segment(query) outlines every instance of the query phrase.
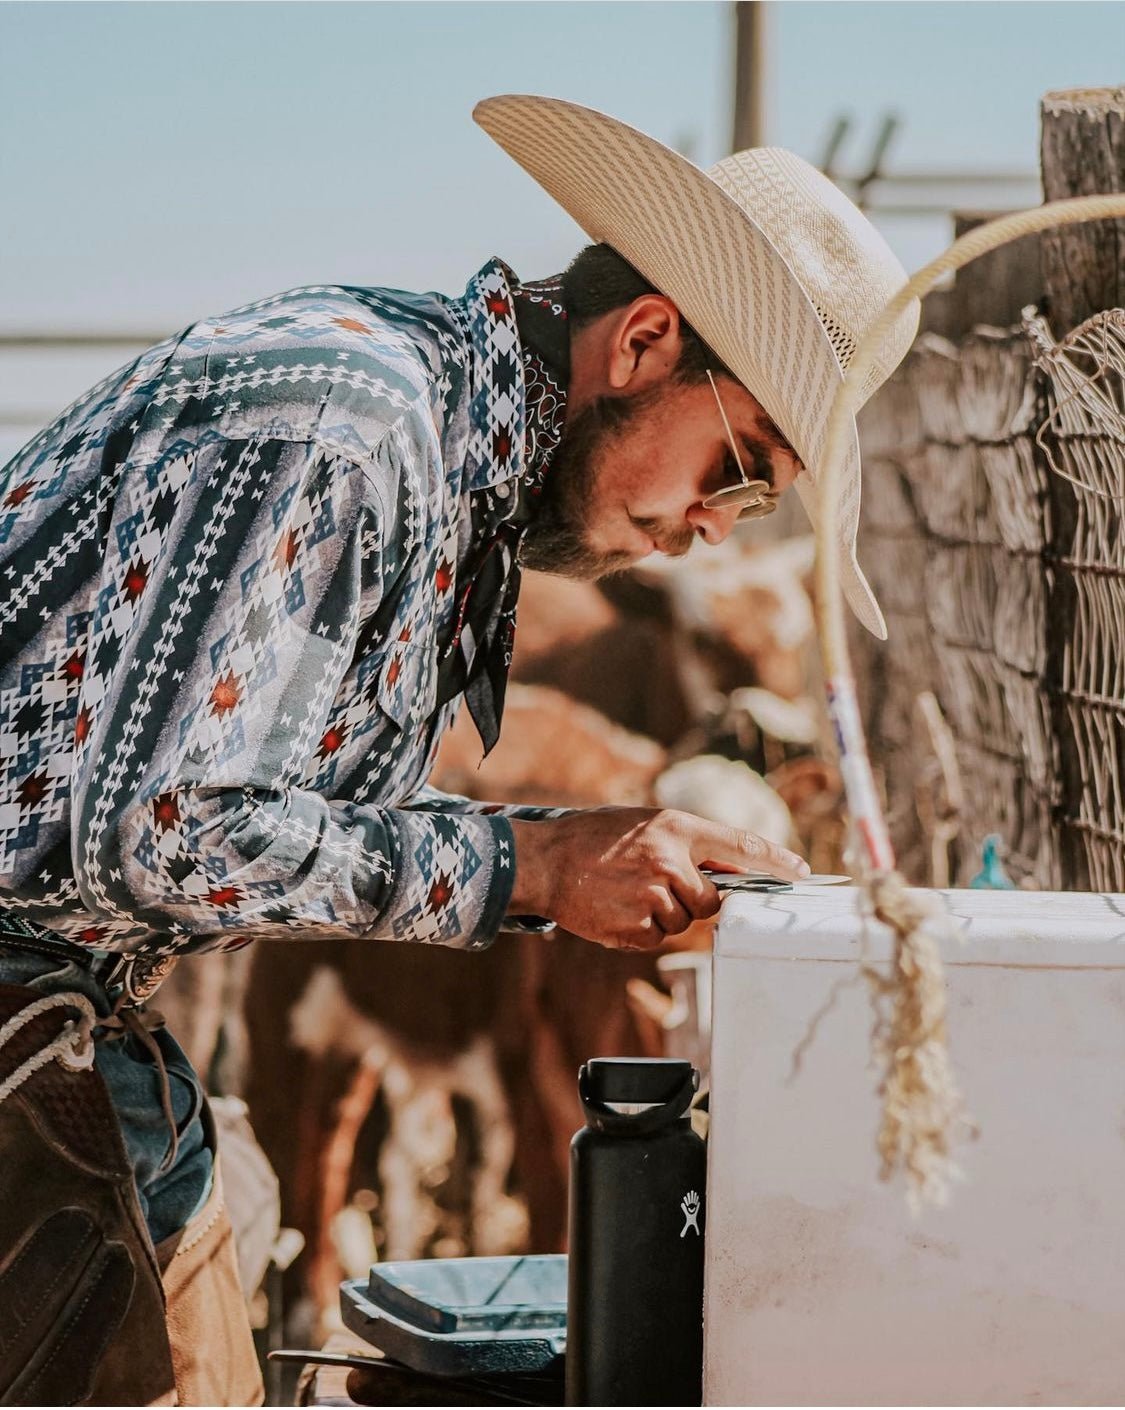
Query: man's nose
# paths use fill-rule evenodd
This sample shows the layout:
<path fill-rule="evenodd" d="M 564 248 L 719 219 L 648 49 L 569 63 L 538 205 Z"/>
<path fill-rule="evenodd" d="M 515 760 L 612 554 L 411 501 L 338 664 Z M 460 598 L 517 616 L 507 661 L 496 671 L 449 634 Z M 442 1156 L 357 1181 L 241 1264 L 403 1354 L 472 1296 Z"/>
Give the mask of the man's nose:
<path fill-rule="evenodd" d="M 716 545 L 724 541 L 732 531 L 738 519 L 740 509 L 737 505 L 725 508 L 719 507 L 708 508 L 700 503 L 689 508 L 686 517 L 687 521 L 709 545 Z"/>

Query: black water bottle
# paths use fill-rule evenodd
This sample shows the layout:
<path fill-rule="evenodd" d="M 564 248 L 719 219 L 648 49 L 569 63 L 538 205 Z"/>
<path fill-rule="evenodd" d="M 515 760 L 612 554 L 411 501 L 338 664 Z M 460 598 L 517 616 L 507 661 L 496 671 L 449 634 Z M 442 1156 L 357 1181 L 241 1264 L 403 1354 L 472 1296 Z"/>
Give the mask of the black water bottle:
<path fill-rule="evenodd" d="M 702 1401 L 703 1206 L 706 1175 L 705 1143 L 691 1128 L 689 1107 L 700 1079 L 690 1063 L 682 1060 L 602 1059 L 589 1060 L 579 1071 L 579 1092 L 587 1123 L 571 1142 L 566 1379 L 566 1404 L 588 1406 L 700 1405 Z"/>

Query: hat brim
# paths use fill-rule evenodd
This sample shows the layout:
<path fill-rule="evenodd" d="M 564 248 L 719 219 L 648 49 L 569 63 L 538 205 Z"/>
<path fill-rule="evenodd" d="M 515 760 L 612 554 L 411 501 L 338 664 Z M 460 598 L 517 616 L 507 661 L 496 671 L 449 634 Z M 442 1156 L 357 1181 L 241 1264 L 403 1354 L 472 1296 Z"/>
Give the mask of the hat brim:
<path fill-rule="evenodd" d="M 753 218 L 706 173 L 656 139 L 603 113 L 567 101 L 532 95 L 501 95 L 476 104 L 473 119 L 565 209 L 594 242 L 609 244 L 674 303 L 696 332 L 755 397 L 796 450 L 806 470 L 796 481 L 800 499 L 815 526 L 817 506 L 816 479 L 826 439 L 828 413 L 844 372 L 816 309 L 783 255 Z M 887 635 L 882 613 L 856 561 L 855 543 L 859 516 L 860 462 L 858 436 L 853 419 L 841 482 L 837 534 L 841 552 L 841 586 L 856 617 L 879 638 Z"/>

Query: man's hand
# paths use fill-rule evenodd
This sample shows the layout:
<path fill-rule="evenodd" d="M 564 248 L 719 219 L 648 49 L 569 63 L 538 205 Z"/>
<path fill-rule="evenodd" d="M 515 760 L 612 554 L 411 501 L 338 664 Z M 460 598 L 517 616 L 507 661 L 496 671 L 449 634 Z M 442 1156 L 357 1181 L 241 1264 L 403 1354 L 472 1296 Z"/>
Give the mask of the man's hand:
<path fill-rule="evenodd" d="M 589 810 L 546 821 L 512 820 L 516 846 L 516 881 L 509 910 L 546 916 L 569 931 L 612 948 L 646 950 L 687 929 L 693 921 L 715 915 L 721 898 L 713 883 L 699 872 L 702 866 L 717 871 L 760 870 L 793 882 L 809 872 L 801 857 L 754 834 L 672 810 L 618 807 Z"/>

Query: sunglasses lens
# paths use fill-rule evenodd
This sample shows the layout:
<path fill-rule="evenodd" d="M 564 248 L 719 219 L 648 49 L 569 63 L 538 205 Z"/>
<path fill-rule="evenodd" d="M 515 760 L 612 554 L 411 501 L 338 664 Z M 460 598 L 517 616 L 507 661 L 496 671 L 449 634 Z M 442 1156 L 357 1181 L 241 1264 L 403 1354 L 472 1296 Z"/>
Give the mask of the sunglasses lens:
<path fill-rule="evenodd" d="M 740 521 L 746 521 L 766 517 L 776 511 L 778 507 L 777 499 L 772 498 L 763 498 L 755 503 L 744 507 L 738 516 Z"/>
<path fill-rule="evenodd" d="M 703 506 L 708 509 L 727 509 L 737 507 L 751 507 L 762 500 L 770 489 L 769 482 L 762 480 L 755 480 L 729 486 L 707 497 L 703 502 Z"/>

